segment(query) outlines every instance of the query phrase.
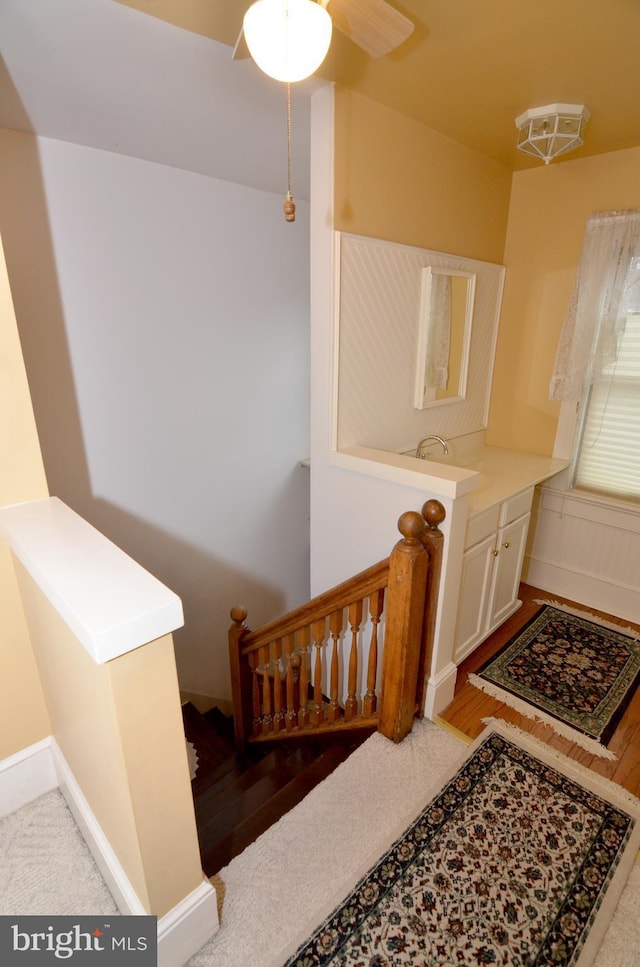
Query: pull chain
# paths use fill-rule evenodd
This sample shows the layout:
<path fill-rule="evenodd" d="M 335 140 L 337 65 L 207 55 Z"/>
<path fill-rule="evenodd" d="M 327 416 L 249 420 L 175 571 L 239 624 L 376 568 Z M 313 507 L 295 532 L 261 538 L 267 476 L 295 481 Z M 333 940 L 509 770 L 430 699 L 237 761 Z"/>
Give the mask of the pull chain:
<path fill-rule="evenodd" d="M 283 206 L 286 221 L 291 222 L 295 221 L 295 204 L 291 190 L 291 106 L 290 83 L 286 81 L 286 99 L 287 121 L 287 194 Z"/>

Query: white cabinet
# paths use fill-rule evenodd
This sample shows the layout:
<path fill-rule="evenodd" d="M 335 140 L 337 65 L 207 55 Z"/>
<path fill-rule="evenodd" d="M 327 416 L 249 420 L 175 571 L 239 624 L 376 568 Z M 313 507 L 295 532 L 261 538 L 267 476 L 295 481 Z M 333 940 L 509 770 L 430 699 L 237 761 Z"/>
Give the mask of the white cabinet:
<path fill-rule="evenodd" d="M 471 518 L 468 523 L 463 560 L 453 658 L 457 664 L 470 653 L 521 605 L 517 597 L 524 556 L 534 489 L 529 488 Z"/>

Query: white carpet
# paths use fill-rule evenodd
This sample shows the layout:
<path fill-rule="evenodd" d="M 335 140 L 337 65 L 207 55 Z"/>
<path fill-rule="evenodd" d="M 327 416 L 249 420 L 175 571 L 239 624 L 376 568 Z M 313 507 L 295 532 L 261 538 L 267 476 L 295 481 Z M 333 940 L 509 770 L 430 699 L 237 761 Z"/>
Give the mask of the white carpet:
<path fill-rule="evenodd" d="M 429 722 L 417 722 L 411 735 L 398 747 L 376 733 L 301 803 L 227 866 L 216 880 L 221 906 L 221 930 L 189 963 L 189 967 L 280 967 L 289 952 L 305 939 L 456 770 L 466 754 L 466 744 Z M 16 914 L 69 915 L 116 913 L 116 906 L 78 830 L 61 794 L 54 790 L 0 821 L 0 915 Z M 596 967 L 637 967 L 640 962 L 640 863 L 636 863 L 594 963 Z"/>
<path fill-rule="evenodd" d="M 189 961 L 189 967 L 279 967 L 333 908 L 452 775 L 467 753 L 467 745 L 457 738 L 427 721 L 415 723 L 413 732 L 398 747 L 376 733 L 296 807 L 225 868 L 214 881 L 222 902 L 220 932 Z M 594 962 L 595 967 L 638 967 L 640 946 L 639 906 L 640 902 L 640 864 L 636 862 L 612 922 Z"/>
<path fill-rule="evenodd" d="M 49 916 L 70 915 L 117 914 L 117 907 L 80 833 L 61 793 L 53 790 L 0 820 L 0 915 L 20 914 Z"/>

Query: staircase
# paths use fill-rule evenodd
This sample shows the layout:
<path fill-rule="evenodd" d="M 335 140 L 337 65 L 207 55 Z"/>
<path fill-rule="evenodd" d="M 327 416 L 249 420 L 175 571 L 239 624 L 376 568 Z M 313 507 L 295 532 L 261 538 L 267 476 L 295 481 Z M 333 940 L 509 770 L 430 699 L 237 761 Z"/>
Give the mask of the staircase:
<path fill-rule="evenodd" d="M 427 500 L 420 513 L 407 510 L 397 522 L 402 539 L 396 543 L 389 557 L 253 632 L 246 624 L 246 608 L 232 607 L 229 646 L 233 719 L 214 709 L 201 715 L 190 702 L 183 706 L 185 736 L 196 748 L 199 764 L 192 786 L 202 866 L 207 876 L 215 874 L 300 801 L 375 730 L 397 743 L 410 732 L 415 716 L 423 714 L 425 681 L 433 643 L 443 541 L 439 526 L 446 514 L 437 500 Z M 378 630 L 384 610 L 385 616 L 381 673 L 378 677 Z"/>
<path fill-rule="evenodd" d="M 215 707 L 202 715 L 190 702 L 182 707 L 186 738 L 195 746 L 198 757 L 198 768 L 192 786 L 202 866 L 207 877 L 215 874 L 301 800 L 376 729 L 370 728 L 326 736 L 322 735 L 282 741 L 270 748 L 265 744 L 251 745 L 241 754 L 236 753 L 233 742 L 233 719 L 224 715 Z"/>

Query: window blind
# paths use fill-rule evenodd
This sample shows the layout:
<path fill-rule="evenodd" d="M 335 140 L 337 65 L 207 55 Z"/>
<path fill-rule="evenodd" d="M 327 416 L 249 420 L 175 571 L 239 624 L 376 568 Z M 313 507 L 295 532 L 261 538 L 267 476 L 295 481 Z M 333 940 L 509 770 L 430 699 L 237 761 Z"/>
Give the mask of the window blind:
<path fill-rule="evenodd" d="M 585 413 L 574 478 L 574 486 L 622 498 L 640 500 L 640 311 L 629 313 L 619 344 L 617 360 L 606 368 L 592 386 Z"/>

